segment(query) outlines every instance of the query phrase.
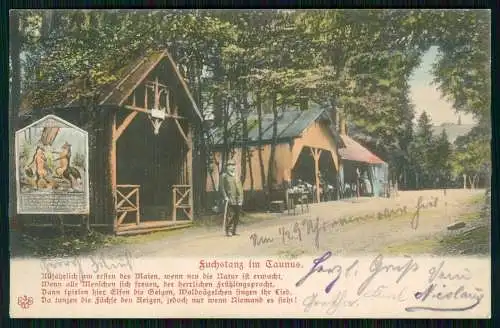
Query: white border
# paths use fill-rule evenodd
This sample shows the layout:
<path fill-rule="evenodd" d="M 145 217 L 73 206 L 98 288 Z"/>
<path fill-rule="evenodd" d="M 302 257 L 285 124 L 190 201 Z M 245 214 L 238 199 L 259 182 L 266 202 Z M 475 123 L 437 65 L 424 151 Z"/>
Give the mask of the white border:
<path fill-rule="evenodd" d="M 63 214 L 84 215 L 88 215 L 90 212 L 90 205 L 89 200 L 90 200 L 89 177 L 89 155 L 88 132 L 72 124 L 57 116 L 50 114 L 15 132 L 15 168 L 17 204 L 16 203 L 17 214 Z M 61 211 L 54 212 L 28 211 L 23 211 L 20 207 L 20 193 L 19 160 L 19 147 L 18 135 L 22 132 L 49 119 L 52 119 L 61 123 L 82 133 L 85 139 L 85 175 L 86 208 L 82 211 L 67 212 Z"/>

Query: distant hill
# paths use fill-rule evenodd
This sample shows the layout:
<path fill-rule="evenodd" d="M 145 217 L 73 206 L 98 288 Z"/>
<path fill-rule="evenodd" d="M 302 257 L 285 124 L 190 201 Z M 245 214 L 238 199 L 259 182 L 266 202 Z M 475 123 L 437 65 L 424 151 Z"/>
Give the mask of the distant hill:
<path fill-rule="evenodd" d="M 454 143 L 454 142 L 459 136 L 463 136 L 470 132 L 475 125 L 473 124 L 462 124 L 460 125 L 452 123 L 444 123 L 438 126 L 433 126 L 433 133 L 435 136 L 439 136 L 442 132 L 444 130 L 446 131 L 450 143 Z"/>

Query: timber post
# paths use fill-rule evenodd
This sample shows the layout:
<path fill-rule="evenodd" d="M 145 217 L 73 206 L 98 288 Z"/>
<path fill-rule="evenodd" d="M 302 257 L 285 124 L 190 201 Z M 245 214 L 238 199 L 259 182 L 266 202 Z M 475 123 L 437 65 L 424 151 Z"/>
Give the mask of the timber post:
<path fill-rule="evenodd" d="M 114 232 L 116 232 L 117 226 L 116 197 L 116 184 L 117 180 L 116 171 L 116 111 L 111 109 L 110 114 L 110 121 L 108 130 L 109 134 L 107 138 L 108 140 L 109 153 L 108 156 L 108 165 L 110 188 L 108 189 L 110 200 L 108 205 L 109 207 L 108 211 L 113 219 Z"/>
<path fill-rule="evenodd" d="M 110 172 L 111 184 L 113 204 L 113 212 L 117 211 L 116 210 L 116 204 L 117 200 L 116 195 L 117 186 L 116 185 L 117 181 L 116 170 L 116 113 L 113 111 L 111 119 L 111 139 L 109 164 L 110 166 Z M 117 219 L 116 215 L 113 215 L 115 230 L 117 227 Z"/>
<path fill-rule="evenodd" d="M 194 210 L 193 205 L 194 201 L 193 196 L 193 191 L 194 187 L 193 182 L 193 133 L 192 128 L 190 125 L 188 129 L 187 140 L 187 144 L 188 148 L 187 157 L 188 183 L 186 183 L 190 186 L 189 197 L 189 204 L 190 208 L 189 209 L 191 222 L 193 220 Z"/>
<path fill-rule="evenodd" d="M 319 160 L 321 153 L 321 149 L 311 148 L 311 153 L 313 157 L 314 161 L 315 172 L 315 176 L 316 196 L 316 200 L 319 204 L 320 200 L 320 191 L 319 186 L 320 188 L 319 169 Z"/>
<path fill-rule="evenodd" d="M 175 224 L 177 217 L 177 211 L 176 200 L 176 196 L 177 190 L 175 186 L 172 189 L 172 220 Z"/>

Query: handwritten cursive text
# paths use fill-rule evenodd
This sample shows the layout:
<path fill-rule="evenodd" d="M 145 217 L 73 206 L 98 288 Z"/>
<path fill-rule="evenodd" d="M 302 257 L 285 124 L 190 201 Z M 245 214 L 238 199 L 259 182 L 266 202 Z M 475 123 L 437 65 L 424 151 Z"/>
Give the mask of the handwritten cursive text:
<path fill-rule="evenodd" d="M 419 291 L 414 294 L 414 298 L 419 301 L 422 302 L 433 299 L 439 301 L 440 306 L 414 306 L 406 307 L 406 312 L 425 311 L 452 312 L 461 312 L 473 309 L 478 306 L 484 297 L 484 294 L 480 288 L 474 288 L 474 291 L 466 290 L 466 287 L 462 285 L 458 287 L 448 287 L 445 285 L 438 286 L 437 284 L 431 284 L 422 291 Z M 461 306 L 448 306 L 450 307 L 441 306 L 441 304 L 452 303 L 465 300 L 469 302 L 469 304 Z"/>
<path fill-rule="evenodd" d="M 410 256 L 404 264 L 393 265 L 395 264 L 388 264 L 384 263 L 383 255 L 380 254 L 373 260 L 369 267 L 370 275 L 362 282 L 357 291 L 358 295 L 362 295 L 363 293 L 370 284 L 380 273 L 385 272 L 387 273 L 392 272 L 400 273 L 395 283 L 399 283 L 409 272 L 414 272 L 418 270 L 419 266 Z"/>

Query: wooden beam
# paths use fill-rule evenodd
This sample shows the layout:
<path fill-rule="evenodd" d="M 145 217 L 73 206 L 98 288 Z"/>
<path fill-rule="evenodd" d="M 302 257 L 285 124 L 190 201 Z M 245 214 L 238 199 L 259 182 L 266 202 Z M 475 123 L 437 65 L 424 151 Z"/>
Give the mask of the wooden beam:
<path fill-rule="evenodd" d="M 121 135 L 129 125 L 138 113 L 138 111 L 132 111 L 123 121 L 122 123 L 117 129 L 114 137 L 116 142 L 120 137 Z"/>
<path fill-rule="evenodd" d="M 172 189 L 172 221 L 175 222 L 176 222 L 177 211 L 176 202 L 176 198 L 177 188 L 174 186 Z"/>
<path fill-rule="evenodd" d="M 193 109 L 196 113 L 201 121 L 203 121 L 203 117 L 200 112 L 192 95 L 188 88 L 187 84 L 178 67 L 172 57 L 168 51 L 169 50 L 165 50 L 165 54 L 168 59 L 169 62 L 171 67 L 176 75 L 178 80 L 180 83 L 186 95 L 190 101 L 192 105 Z"/>
<path fill-rule="evenodd" d="M 311 152 L 314 159 L 315 176 L 316 194 L 316 199 L 319 204 L 320 201 L 320 191 L 319 187 L 320 183 L 319 178 L 319 159 L 322 151 L 319 149 L 311 148 Z"/>
<path fill-rule="evenodd" d="M 143 112 L 144 113 L 149 114 L 151 111 L 145 108 L 140 107 L 136 106 L 124 105 L 123 107 L 127 109 L 139 112 Z"/>
<path fill-rule="evenodd" d="M 166 111 L 167 115 L 172 115 L 170 103 L 170 90 L 168 89 L 166 89 L 165 96 L 165 101 Z"/>
<path fill-rule="evenodd" d="M 188 188 L 182 193 L 183 192 L 179 192 L 180 199 L 176 199 L 176 203 L 175 206 L 177 207 L 181 206 L 183 201 L 189 193 L 189 188 Z"/>
<path fill-rule="evenodd" d="M 116 141 L 115 137 L 116 131 L 116 114 L 114 111 L 112 114 L 110 126 L 111 133 L 109 141 L 110 142 L 109 157 L 109 166 L 111 185 L 111 189 L 113 201 L 113 205 L 111 211 L 115 221 L 115 228 L 119 224 L 116 215 L 117 196 L 116 194 L 117 188 L 117 184 L 116 179 L 117 181 L 116 168 Z"/>
<path fill-rule="evenodd" d="M 157 66 L 160 62 L 167 54 L 166 50 L 163 51 L 163 52 L 159 54 L 158 58 L 156 58 L 154 62 L 147 71 L 144 72 L 138 81 L 130 90 L 130 91 L 125 94 L 123 98 L 118 105 L 122 105 L 130 95 L 139 85 L 139 84 L 143 83 L 145 79 Z"/>
<path fill-rule="evenodd" d="M 134 225 L 134 228 L 129 228 L 126 230 L 122 228 L 115 234 L 118 236 L 137 235 L 160 231 L 164 231 L 180 229 L 186 228 L 192 226 L 192 222 L 185 222 L 187 223 L 183 223 L 171 224 L 169 223 L 159 227 L 147 228 L 140 228 L 139 229 L 137 225 Z M 138 226 L 140 227 L 145 224 L 144 223 Z"/>
<path fill-rule="evenodd" d="M 170 118 L 178 120 L 184 120 L 187 118 L 185 117 L 174 114 L 168 114 L 168 112 L 165 116 L 165 118 Z"/>
<path fill-rule="evenodd" d="M 119 89 L 124 82 L 135 72 L 139 69 L 139 68 L 147 59 L 147 57 L 145 57 L 125 76 L 101 102 L 100 104 L 102 105 L 114 92 L 114 91 Z M 134 89 L 135 91 L 135 86 Z"/>
<path fill-rule="evenodd" d="M 121 225 L 123 222 L 123 221 L 127 215 L 129 213 L 125 211 L 126 212 L 122 212 L 122 213 L 118 219 L 117 220 L 117 226 Z"/>
<path fill-rule="evenodd" d="M 116 114 L 115 112 L 112 116 L 111 130 L 112 132 L 111 144 L 110 159 L 111 180 L 112 184 L 113 190 L 116 190 L 116 141 L 115 143 L 116 137 L 115 139 L 116 131 Z"/>
<path fill-rule="evenodd" d="M 160 107 L 160 100 L 161 90 L 158 85 L 158 77 L 155 78 L 155 83 L 153 87 L 154 89 L 154 108 L 159 109 Z"/>
<path fill-rule="evenodd" d="M 121 107 L 123 107 L 130 110 L 141 112 L 148 114 L 150 114 L 151 110 L 144 108 L 139 107 L 135 106 L 125 105 Z M 166 113 L 165 117 L 168 118 L 172 118 L 180 120 L 183 120 L 187 118 L 185 117 L 173 114 L 170 114 Z"/>
<path fill-rule="evenodd" d="M 145 84 L 146 85 L 149 87 L 155 87 L 156 85 L 160 87 L 167 88 L 168 90 L 168 86 L 159 82 L 158 83 L 158 78 L 156 78 L 155 81 L 146 81 Z"/>
<path fill-rule="evenodd" d="M 188 129 L 188 147 L 189 147 L 187 155 L 187 159 L 188 179 L 188 184 L 190 185 L 189 194 L 189 203 L 190 207 L 189 209 L 190 215 L 189 215 L 191 222 L 193 219 L 194 212 L 193 189 L 193 142 L 192 133 L 193 135 L 191 124 Z"/>
<path fill-rule="evenodd" d="M 136 198 L 136 209 L 137 207 L 136 216 L 136 224 L 139 225 L 140 223 L 140 206 L 139 189 L 137 189 Z"/>
<path fill-rule="evenodd" d="M 123 199 L 117 204 L 116 208 L 119 209 L 125 202 L 129 203 L 132 208 L 137 208 L 129 198 L 139 190 L 137 189 L 133 189 L 133 190 L 126 195 L 126 196 L 118 190 L 116 192 L 118 197 L 118 195 Z"/>
<path fill-rule="evenodd" d="M 188 147 L 191 148 L 190 141 L 188 137 L 182 128 L 178 120 L 176 119 L 174 119 L 175 122 L 179 130 L 179 131 L 184 139 Z"/>

